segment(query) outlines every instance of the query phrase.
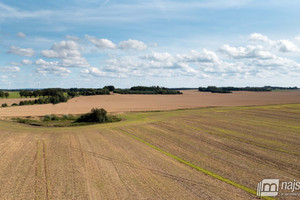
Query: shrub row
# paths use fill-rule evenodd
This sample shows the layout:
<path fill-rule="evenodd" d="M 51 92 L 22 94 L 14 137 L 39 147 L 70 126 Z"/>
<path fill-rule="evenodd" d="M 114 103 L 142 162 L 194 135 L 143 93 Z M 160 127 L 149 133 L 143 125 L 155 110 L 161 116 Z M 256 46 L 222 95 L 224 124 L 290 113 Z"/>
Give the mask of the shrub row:
<path fill-rule="evenodd" d="M 59 94 L 55 96 L 47 97 L 45 99 L 45 97 L 34 100 L 22 101 L 19 102 L 19 104 L 20 106 L 25 105 L 43 104 L 50 104 L 48 103 L 56 104 L 62 102 L 66 102 L 68 101 L 68 97 L 66 97 L 62 94 L 64 93 L 59 93 Z"/>

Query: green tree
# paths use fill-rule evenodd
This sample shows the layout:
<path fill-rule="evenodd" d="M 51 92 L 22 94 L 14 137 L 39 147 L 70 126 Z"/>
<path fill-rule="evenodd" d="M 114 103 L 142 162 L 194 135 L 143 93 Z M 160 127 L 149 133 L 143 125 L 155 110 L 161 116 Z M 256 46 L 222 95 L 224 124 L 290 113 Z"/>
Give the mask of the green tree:
<path fill-rule="evenodd" d="M 4 95 L 7 99 L 9 97 L 9 93 L 7 92 L 5 92 Z"/>
<path fill-rule="evenodd" d="M 103 89 L 107 89 L 111 92 L 115 90 L 115 87 L 111 85 L 103 87 Z"/>
<path fill-rule="evenodd" d="M 76 121 L 77 122 L 94 122 L 103 123 L 108 121 L 107 112 L 105 109 L 101 108 L 102 109 L 93 108 L 90 113 L 85 114 L 80 116 Z"/>
<path fill-rule="evenodd" d="M 2 106 L 3 107 L 7 107 L 8 106 L 7 103 L 3 103 Z"/>

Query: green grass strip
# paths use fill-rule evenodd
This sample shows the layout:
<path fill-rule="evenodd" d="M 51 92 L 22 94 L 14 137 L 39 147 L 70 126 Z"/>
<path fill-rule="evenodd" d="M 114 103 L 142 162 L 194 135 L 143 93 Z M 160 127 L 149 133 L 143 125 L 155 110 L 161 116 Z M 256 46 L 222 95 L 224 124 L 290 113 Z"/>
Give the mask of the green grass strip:
<path fill-rule="evenodd" d="M 180 162 L 197 170 L 212 177 L 229 184 L 233 186 L 243 190 L 251 194 L 256 196 L 256 190 L 254 190 L 252 189 L 237 183 L 221 176 L 212 172 L 202 168 L 196 165 L 182 159 L 155 146 L 145 141 L 140 138 L 125 131 L 120 131 L 131 137 L 143 143 L 152 148 L 157 150 L 166 155 Z M 274 198 L 268 197 L 261 197 L 261 198 L 269 200 L 274 200 Z"/>

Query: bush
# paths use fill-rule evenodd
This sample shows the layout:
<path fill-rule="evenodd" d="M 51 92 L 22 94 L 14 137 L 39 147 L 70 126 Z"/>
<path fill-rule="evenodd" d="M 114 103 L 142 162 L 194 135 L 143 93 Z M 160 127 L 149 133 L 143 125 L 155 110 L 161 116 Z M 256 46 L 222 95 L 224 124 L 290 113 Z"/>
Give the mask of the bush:
<path fill-rule="evenodd" d="M 18 106 L 18 104 L 17 103 L 13 103 L 12 106 Z"/>
<path fill-rule="evenodd" d="M 3 103 L 2 106 L 3 107 L 7 107 L 8 106 L 7 103 Z"/>
<path fill-rule="evenodd" d="M 34 105 L 35 103 L 35 102 L 33 99 L 32 101 L 30 100 L 28 101 L 20 101 L 19 104 L 20 106 L 25 105 Z"/>
<path fill-rule="evenodd" d="M 74 116 L 69 114 L 70 115 L 67 114 L 65 115 L 63 115 L 62 119 L 67 120 L 74 120 L 78 118 Z"/>
<path fill-rule="evenodd" d="M 76 121 L 77 122 L 94 122 L 103 123 L 108 121 L 107 112 L 105 109 L 101 108 L 102 109 L 93 108 L 90 113 L 84 114 L 79 117 Z"/>
<path fill-rule="evenodd" d="M 51 121 L 51 115 L 45 115 L 43 119 L 43 121 Z"/>
<path fill-rule="evenodd" d="M 56 121 L 60 119 L 58 116 L 54 115 L 52 115 L 51 118 L 52 121 Z"/>
<path fill-rule="evenodd" d="M 107 89 L 112 92 L 113 91 L 115 90 L 115 87 L 111 85 L 103 87 L 103 89 Z"/>

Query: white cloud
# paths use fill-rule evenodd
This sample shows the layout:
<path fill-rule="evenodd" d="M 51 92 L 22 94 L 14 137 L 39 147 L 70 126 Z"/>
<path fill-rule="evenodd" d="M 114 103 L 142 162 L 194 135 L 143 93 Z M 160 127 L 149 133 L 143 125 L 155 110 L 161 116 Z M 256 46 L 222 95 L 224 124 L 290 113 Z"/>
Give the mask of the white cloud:
<path fill-rule="evenodd" d="M 9 51 L 8 52 L 8 53 L 13 54 L 25 56 L 31 57 L 34 56 L 34 50 L 29 48 L 27 48 L 27 49 L 14 46 L 11 46 Z"/>
<path fill-rule="evenodd" d="M 16 35 L 21 38 L 26 38 L 26 36 L 23 32 L 20 32 Z"/>
<path fill-rule="evenodd" d="M 104 49 L 115 49 L 117 47 L 116 44 L 115 44 L 111 41 L 107 39 L 99 39 L 95 37 L 87 35 L 85 35 L 86 38 L 96 46 L 99 48 Z"/>
<path fill-rule="evenodd" d="M 228 46 L 230 45 L 224 44 L 220 49 L 221 52 L 226 54 L 231 57 L 237 59 L 254 59 L 252 58 L 261 59 L 270 59 L 274 58 L 274 56 L 273 54 L 269 52 L 264 50 L 262 46 L 258 45 L 259 46 L 255 46 L 249 45 L 245 47 L 237 47 L 239 48 Z"/>
<path fill-rule="evenodd" d="M 274 59 L 266 60 L 254 60 L 253 63 L 254 65 L 261 66 L 269 67 L 269 69 L 280 70 L 285 70 L 283 71 L 289 70 L 295 71 L 293 70 L 300 70 L 300 64 L 296 62 L 293 60 L 286 58 L 284 58 L 276 56 L 275 55 Z"/>
<path fill-rule="evenodd" d="M 188 62 L 210 62 L 215 63 L 219 62 L 219 58 L 218 57 L 215 53 L 206 49 L 203 49 L 203 52 L 200 52 L 193 50 L 188 54 L 177 55 L 179 61 Z"/>
<path fill-rule="evenodd" d="M 121 49 L 130 49 L 143 50 L 147 49 L 147 45 L 141 41 L 130 39 L 126 41 L 122 41 L 118 44 L 118 48 Z"/>
<path fill-rule="evenodd" d="M 41 74 L 44 75 L 49 74 L 53 74 L 63 76 L 70 74 L 71 72 L 70 70 L 64 67 L 59 66 L 59 63 L 57 62 L 48 62 L 42 59 L 39 59 L 35 61 L 35 64 L 39 66 L 36 71 L 36 72 Z"/>
<path fill-rule="evenodd" d="M 144 56 L 144 58 L 156 61 L 160 61 L 171 60 L 173 59 L 173 57 L 170 53 L 166 52 L 152 52 L 152 54 Z"/>
<path fill-rule="evenodd" d="M 27 65 L 33 64 L 32 63 L 32 61 L 27 59 L 23 59 L 22 62 L 22 64 Z"/>
<path fill-rule="evenodd" d="M 81 70 L 81 73 L 88 75 L 88 74 L 93 76 L 100 77 L 107 76 L 107 73 L 106 73 L 102 71 L 98 68 L 92 67 L 89 68 Z"/>
<path fill-rule="evenodd" d="M 203 49 L 203 52 L 192 51 L 186 54 L 177 54 L 173 55 L 168 52 L 153 52 L 150 54 L 142 56 L 125 56 L 106 60 L 105 64 L 98 68 L 91 68 L 80 71 L 85 75 L 87 74 L 95 76 L 120 77 L 161 77 L 194 76 L 202 76 L 201 73 L 206 70 L 208 74 L 209 73 L 217 73 L 218 71 L 222 71 L 227 72 L 228 69 L 225 69 L 227 66 L 233 68 L 228 64 L 219 60 L 217 56 L 214 52 Z M 233 71 L 232 69 L 229 70 Z"/>
<path fill-rule="evenodd" d="M 295 44 L 288 40 L 272 40 L 267 37 L 267 36 L 257 33 L 254 33 L 250 35 L 250 40 L 255 41 L 259 41 L 267 43 L 271 46 L 271 48 L 278 50 L 283 53 L 295 52 L 299 51 L 298 47 Z M 297 40 L 297 37 L 296 38 Z M 300 37 L 299 38 L 300 40 Z"/>
<path fill-rule="evenodd" d="M 6 66 L 8 67 L 4 66 L 6 67 L 0 67 L 0 71 L 3 72 L 19 72 L 20 70 L 20 68 L 15 66 Z"/>
<path fill-rule="evenodd" d="M 61 61 L 60 65 L 64 66 L 65 67 L 90 67 L 89 63 L 87 61 L 81 54 L 79 45 L 74 41 L 69 40 L 67 41 L 62 41 L 53 45 L 50 50 L 43 50 L 42 53 L 43 56 L 49 58 L 57 58 L 61 59 Z"/>
<path fill-rule="evenodd" d="M 259 41 L 263 42 L 272 43 L 272 41 L 266 36 L 259 33 L 252 33 L 250 36 L 250 40 L 255 41 Z"/>
<path fill-rule="evenodd" d="M 211 63 L 215 63 L 219 62 L 219 59 L 217 55 L 213 52 L 206 49 L 202 49 L 204 50 L 201 52 L 197 52 L 199 51 L 192 50 L 187 54 L 181 54 L 171 55 L 170 53 L 166 52 L 153 52 L 149 55 L 147 55 L 143 57 L 142 58 L 157 62 L 176 63 L 184 62 L 199 63 L 206 63 L 204 62 Z"/>
<path fill-rule="evenodd" d="M 59 43 L 55 43 L 51 48 L 51 50 L 44 50 L 43 49 L 42 54 L 44 57 L 53 58 L 62 58 L 75 57 L 80 56 L 79 47 L 77 43 L 73 41 L 67 40 L 69 41 L 62 41 Z"/>
<path fill-rule="evenodd" d="M 278 42 L 277 40 L 276 46 L 278 47 L 279 51 L 284 52 L 282 53 L 290 52 L 294 52 L 299 51 L 298 47 L 294 44 L 291 42 L 287 40 L 279 40 Z"/>
<path fill-rule="evenodd" d="M 126 40 L 127 41 L 122 41 L 117 45 L 110 40 L 103 38 L 99 39 L 93 36 L 85 35 L 86 38 L 97 47 L 101 49 L 118 49 L 125 50 L 132 49 L 139 50 L 143 50 L 147 49 L 147 45 L 144 42 L 132 39 Z"/>
<path fill-rule="evenodd" d="M 275 76 L 279 76 L 285 74 L 292 74 L 294 75 L 300 72 L 300 64 L 291 59 L 287 58 L 280 57 L 265 50 L 263 46 L 257 45 L 259 46 L 254 46 L 238 47 L 238 48 L 227 45 L 223 45 L 220 49 L 221 52 L 236 60 L 242 60 L 241 66 L 245 69 L 244 72 L 247 76 L 266 77 Z M 275 41 L 277 42 L 272 41 L 273 45 L 273 48 L 277 47 L 278 48 L 282 47 L 283 48 L 292 48 L 288 44 L 290 43 L 285 43 L 283 44 L 278 41 L 283 41 L 281 40 Z M 283 52 L 291 51 L 291 49 L 282 49 L 279 51 L 285 51 Z"/>

